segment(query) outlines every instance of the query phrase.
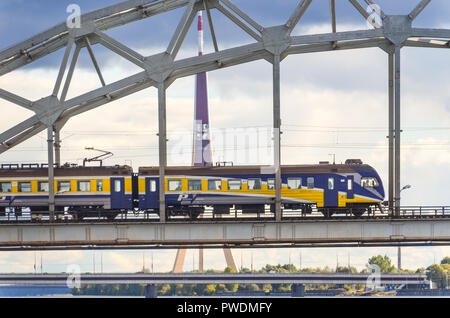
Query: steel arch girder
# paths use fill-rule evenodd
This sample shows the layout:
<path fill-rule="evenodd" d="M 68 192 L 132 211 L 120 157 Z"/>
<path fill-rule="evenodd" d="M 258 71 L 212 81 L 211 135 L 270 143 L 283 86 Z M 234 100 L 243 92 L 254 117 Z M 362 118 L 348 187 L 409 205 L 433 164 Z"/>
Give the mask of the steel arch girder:
<path fill-rule="evenodd" d="M 265 59 L 271 62 L 272 54 L 266 50 L 262 43 L 255 43 L 204 55 L 175 61 L 167 79 L 171 83 L 179 78 L 193 75 L 200 72 L 209 71 L 232 66 L 262 59 Z M 324 51 L 331 51 L 337 49 L 350 49 L 366 47 L 375 47 L 379 46 L 383 39 L 379 38 L 380 32 L 376 30 L 362 32 L 362 31 L 327 34 L 318 36 L 310 36 L 294 37 L 293 44 L 302 44 L 302 46 L 296 46 L 292 45 L 285 51 L 285 55 Z M 129 87 L 149 80 L 147 71 L 144 71 L 100 88 L 81 95 L 66 101 L 62 104 L 60 110 L 63 112 L 59 120 L 67 120 L 71 117 L 83 112 L 108 103 L 114 99 L 105 97 L 113 95 L 117 90 L 125 90 Z M 39 122 L 38 116 L 33 116 L 32 118 L 12 128 L 0 136 L 0 143 L 8 143 L 8 148 L 3 147 L 0 153 L 5 151 L 24 141 L 43 130 L 34 130 L 28 132 L 29 129 Z M 332 47 L 330 39 L 345 40 L 353 35 L 355 35 L 359 38 L 372 38 L 364 42 L 346 41 L 341 46 L 337 40 L 336 47 Z M 139 89 L 139 85 L 131 92 L 134 92 L 146 88 L 155 84 L 144 85 Z M 20 134 L 21 138 L 11 139 Z M 130 95 L 121 93 L 123 96 Z M 27 134 L 22 135 L 26 130 Z"/>
<path fill-rule="evenodd" d="M 149 65 L 142 63 L 142 57 L 135 52 L 111 38 L 103 37 L 101 31 L 187 5 L 193 3 L 188 0 L 168 0 L 164 1 L 150 0 L 136 0 L 125 2 L 92 12 L 82 16 L 83 23 L 96 23 L 92 33 L 82 35 L 96 38 L 96 43 L 101 43 L 113 51 L 123 56 L 127 54 L 132 57 L 137 65 L 145 68 L 146 72 L 139 73 L 61 103 L 59 109 L 62 113 L 57 122 L 67 121 L 71 117 L 83 112 L 145 88 L 154 85 L 150 79 Z M 283 46 L 282 58 L 292 54 L 372 47 L 381 47 L 389 45 L 384 28 L 372 30 L 363 30 L 335 33 L 278 38 L 275 45 Z M 267 51 L 262 40 L 255 43 L 196 57 L 175 61 L 166 72 L 166 80 L 171 83 L 178 78 L 261 59 L 271 62 L 273 54 Z M 0 53 L 0 61 L 7 59 L 7 63 L 0 67 L 0 75 L 4 74 L 32 61 L 49 54 L 67 45 L 70 35 L 63 23 Z M 0 144 L 5 142 L 11 147 L 27 139 L 38 131 L 39 118 L 34 116 L 0 135 Z M 450 30 L 442 29 L 427 29 L 411 28 L 411 35 L 422 37 L 450 38 Z M 438 45 L 421 41 L 417 43 L 407 40 L 404 44 L 410 46 L 443 47 L 447 49 L 448 45 Z M 265 29 L 252 20 L 243 19 L 262 33 Z M 417 16 L 429 1 L 422 1 L 413 15 Z M 302 4 L 297 7 L 298 15 L 294 13 L 295 19 L 300 18 L 303 13 Z M 16 55 L 19 49 L 26 52 Z M 237 14 L 242 18 L 243 12 Z M 1 153 L 7 149 L 3 146 Z M 26 51 L 33 47 L 33 51 Z M 34 54 L 30 59 L 30 52 Z M 221 1 L 226 4 L 230 1 Z M 310 1 L 302 1 L 306 4 Z M 130 93 L 125 92 L 129 89 Z"/>

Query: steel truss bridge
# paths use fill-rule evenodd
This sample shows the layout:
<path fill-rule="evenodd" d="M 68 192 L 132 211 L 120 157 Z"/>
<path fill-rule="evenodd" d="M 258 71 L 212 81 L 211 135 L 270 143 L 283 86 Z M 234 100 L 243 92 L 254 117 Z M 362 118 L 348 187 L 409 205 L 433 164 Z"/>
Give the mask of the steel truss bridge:
<path fill-rule="evenodd" d="M 273 119 L 274 137 L 275 211 L 276 220 L 281 221 L 281 181 L 280 160 L 281 156 L 280 141 L 281 129 L 280 106 L 280 64 L 288 55 L 319 52 L 368 48 L 379 48 L 385 52 L 388 59 L 389 121 L 389 209 L 396 216 L 400 215 L 400 155 L 401 135 L 400 116 L 401 112 L 400 85 L 401 76 L 400 55 L 402 47 L 417 47 L 449 49 L 450 29 L 415 28 L 413 22 L 432 0 L 421 0 L 412 11 L 404 15 L 390 15 L 381 10 L 379 16 L 382 23 L 378 24 L 363 7 L 360 0 L 348 0 L 361 16 L 372 24 L 373 28 L 343 32 L 337 32 L 335 0 L 330 0 L 331 33 L 293 36 L 292 33 L 313 0 L 301 0 L 286 22 L 281 25 L 265 27 L 229 0 L 130 0 L 82 15 L 80 28 L 69 28 L 66 23 L 61 24 L 10 47 L 0 52 L 0 76 L 14 71 L 61 49 L 65 51 L 52 93 L 44 91 L 41 99 L 33 101 L 0 88 L 0 97 L 35 113 L 33 116 L 0 134 L 0 155 L 42 131 L 47 130 L 48 142 L 49 208 L 51 218 L 54 219 L 54 166 L 60 165 L 60 131 L 70 118 L 147 88 L 156 86 L 158 93 L 160 191 L 160 223 L 167 222 L 165 196 L 163 183 L 167 161 L 166 104 L 166 90 L 176 79 L 258 60 L 265 60 L 273 65 Z M 156 15 L 183 7 L 184 12 L 165 51 L 151 56 L 144 56 L 107 35 L 104 31 L 140 20 L 149 19 Z M 206 11 L 215 50 L 213 53 L 179 59 L 177 55 L 198 10 Z M 143 71 L 106 85 L 93 49 L 97 44 L 102 46 L 140 67 Z M 78 57 L 83 47 L 88 50 L 100 80 L 102 87 L 70 99 L 66 99 Z M 221 49 L 215 34 L 211 10 L 217 10 L 254 39 L 252 43 L 228 49 Z M 375 5 L 374 0 L 364 0 L 365 5 Z"/>

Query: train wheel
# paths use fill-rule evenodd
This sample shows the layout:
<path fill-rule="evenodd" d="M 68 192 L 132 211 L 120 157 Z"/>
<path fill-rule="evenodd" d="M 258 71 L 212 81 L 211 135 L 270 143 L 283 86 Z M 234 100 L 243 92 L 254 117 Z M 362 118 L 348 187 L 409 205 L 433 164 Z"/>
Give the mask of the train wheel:
<path fill-rule="evenodd" d="M 200 212 L 190 212 L 190 218 L 193 219 L 197 219 L 200 214 Z"/>
<path fill-rule="evenodd" d="M 115 219 L 119 213 L 108 213 L 106 216 L 107 220 L 110 221 L 116 220 Z"/>
<path fill-rule="evenodd" d="M 324 209 L 320 211 L 324 216 L 324 217 L 329 218 L 334 214 L 334 211 L 330 209 Z"/>
<path fill-rule="evenodd" d="M 366 209 L 354 209 L 353 208 L 352 213 L 355 217 L 360 217 L 364 214 L 365 210 Z"/>

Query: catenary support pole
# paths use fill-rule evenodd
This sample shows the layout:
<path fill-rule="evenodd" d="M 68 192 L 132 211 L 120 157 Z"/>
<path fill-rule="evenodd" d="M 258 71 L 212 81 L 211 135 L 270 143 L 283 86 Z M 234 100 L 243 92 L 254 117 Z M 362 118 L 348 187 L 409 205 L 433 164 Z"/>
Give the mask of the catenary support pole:
<path fill-rule="evenodd" d="M 275 199 L 275 217 L 276 221 L 281 221 L 282 214 L 281 209 L 281 189 L 282 185 L 280 164 L 281 160 L 281 148 L 280 144 L 281 134 L 280 130 L 281 124 L 280 99 L 280 55 L 276 54 L 274 55 L 273 70 L 273 118 L 274 122 L 273 126 L 274 130 L 274 156 L 275 178 L 275 190 L 276 194 Z"/>
<path fill-rule="evenodd" d="M 165 182 L 165 168 L 167 164 L 167 149 L 166 126 L 166 89 L 164 81 L 158 84 L 158 101 L 159 139 L 159 204 L 160 222 L 166 222 Z"/>
<path fill-rule="evenodd" d="M 54 134 L 54 139 L 55 137 L 54 143 L 55 159 L 55 163 L 57 167 L 60 167 L 61 165 L 61 157 L 60 152 L 61 148 L 60 129 L 56 128 L 55 127 Z"/>
<path fill-rule="evenodd" d="M 54 163 L 53 134 L 53 130 L 50 126 L 47 130 L 48 152 L 48 187 L 49 197 L 48 202 L 50 218 L 51 221 L 55 220 L 55 200 L 54 177 Z"/>
<path fill-rule="evenodd" d="M 395 200 L 395 215 L 398 216 L 400 215 L 400 176 L 400 148 L 401 140 L 400 136 L 401 132 L 400 125 L 400 103 L 401 99 L 400 90 L 400 81 L 401 77 L 400 70 L 401 72 L 400 63 L 400 47 L 396 45 L 394 54 L 395 76 L 395 90 L 394 94 L 395 98 L 394 114 L 395 134 L 395 160 L 394 164 L 395 184 L 394 198 Z"/>
<path fill-rule="evenodd" d="M 389 132 L 388 137 L 389 142 L 388 153 L 388 163 L 389 161 L 388 170 L 389 170 L 388 177 L 388 194 L 389 214 L 392 215 L 394 210 L 394 54 L 393 52 L 389 54 L 389 103 L 389 120 L 388 127 Z"/>

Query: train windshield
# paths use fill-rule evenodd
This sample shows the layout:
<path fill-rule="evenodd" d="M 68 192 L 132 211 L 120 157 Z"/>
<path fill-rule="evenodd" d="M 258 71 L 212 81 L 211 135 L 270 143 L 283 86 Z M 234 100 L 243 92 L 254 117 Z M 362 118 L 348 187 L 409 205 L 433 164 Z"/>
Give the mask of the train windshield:
<path fill-rule="evenodd" d="M 365 177 L 361 179 L 361 186 L 365 188 L 370 188 L 377 187 L 380 185 L 375 177 Z"/>

